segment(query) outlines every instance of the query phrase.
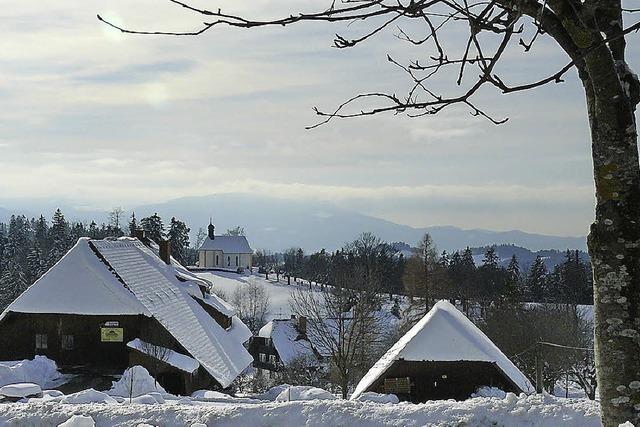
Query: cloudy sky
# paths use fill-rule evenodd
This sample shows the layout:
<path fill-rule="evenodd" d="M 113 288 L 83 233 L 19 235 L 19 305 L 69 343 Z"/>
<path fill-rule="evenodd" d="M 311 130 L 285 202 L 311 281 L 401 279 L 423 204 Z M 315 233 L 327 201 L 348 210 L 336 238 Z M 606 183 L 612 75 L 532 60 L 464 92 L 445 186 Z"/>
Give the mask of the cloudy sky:
<path fill-rule="evenodd" d="M 187 30 L 195 28 L 201 20 L 163 1 L 71 1 L 43 2 L 24 0 L 0 10 L 3 32 L 0 42 L 2 112 L 0 116 L 0 207 L 3 199 L 38 198 L 67 201 L 98 209 L 119 205 L 130 206 L 187 196 L 234 192 L 255 193 L 290 198 L 328 201 L 368 214 L 414 226 L 453 225 L 467 228 L 514 229 L 562 235 L 585 235 L 594 208 L 589 139 L 583 92 L 572 74 L 565 83 L 519 95 L 502 96 L 487 90 L 476 101 L 496 117 L 510 117 L 509 123 L 497 127 L 459 107 L 435 117 L 413 119 L 389 115 L 334 122 L 314 130 L 303 129 L 316 121 L 312 106 L 330 109 L 354 94 L 374 90 L 404 91 L 408 80 L 386 61 L 387 52 L 401 59 L 426 57 L 428 49 L 412 50 L 396 38 L 393 28 L 356 49 L 340 50 L 330 48 L 334 33 L 358 34 L 362 26 L 303 24 L 295 27 L 248 30 L 219 28 L 196 38 L 157 37 L 124 35 L 96 21 L 97 12 L 120 25 L 140 29 Z M 499 71 L 516 83 L 549 75 L 567 61 L 552 42 L 542 41 L 530 55 L 513 48 Z M 259 18 L 318 7 L 319 1 L 295 0 L 207 1 L 208 6 Z M 640 39 L 633 35 L 629 54 L 633 68 L 640 69 Z M 446 36 L 447 44 L 458 47 L 464 36 L 463 27 Z M 444 78 L 434 82 L 436 91 L 446 93 L 453 80 Z"/>

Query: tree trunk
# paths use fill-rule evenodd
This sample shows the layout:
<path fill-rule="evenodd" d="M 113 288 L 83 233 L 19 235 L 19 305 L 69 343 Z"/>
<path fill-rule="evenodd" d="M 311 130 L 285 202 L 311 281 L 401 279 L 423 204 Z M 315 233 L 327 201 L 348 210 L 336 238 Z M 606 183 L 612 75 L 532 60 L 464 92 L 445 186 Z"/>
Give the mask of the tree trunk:
<path fill-rule="evenodd" d="M 615 426 L 628 421 L 640 426 L 640 169 L 638 161 L 637 136 L 634 114 L 635 102 L 622 81 L 622 73 L 629 71 L 620 61 L 614 62 L 608 50 L 603 48 L 585 57 L 586 73 L 581 73 L 587 99 L 592 141 L 592 152 L 597 203 L 595 221 L 591 227 L 588 242 L 594 277 L 595 353 L 598 386 L 601 402 L 602 420 L 604 427 Z"/>

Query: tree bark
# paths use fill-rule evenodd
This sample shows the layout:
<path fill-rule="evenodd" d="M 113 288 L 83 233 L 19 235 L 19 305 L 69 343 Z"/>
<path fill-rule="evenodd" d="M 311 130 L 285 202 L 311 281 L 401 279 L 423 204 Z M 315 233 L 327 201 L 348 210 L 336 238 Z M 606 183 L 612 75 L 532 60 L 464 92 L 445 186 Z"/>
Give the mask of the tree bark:
<path fill-rule="evenodd" d="M 595 222 L 591 226 L 588 243 L 594 274 L 595 351 L 598 387 L 601 401 L 602 421 L 605 427 L 616 426 L 627 421 L 640 426 L 640 168 L 638 160 L 637 133 L 634 112 L 636 102 L 624 80 L 630 73 L 624 61 L 615 61 L 609 50 L 604 46 L 585 56 L 585 68 L 581 75 L 586 94 L 592 141 L 592 152 L 597 201 Z"/>

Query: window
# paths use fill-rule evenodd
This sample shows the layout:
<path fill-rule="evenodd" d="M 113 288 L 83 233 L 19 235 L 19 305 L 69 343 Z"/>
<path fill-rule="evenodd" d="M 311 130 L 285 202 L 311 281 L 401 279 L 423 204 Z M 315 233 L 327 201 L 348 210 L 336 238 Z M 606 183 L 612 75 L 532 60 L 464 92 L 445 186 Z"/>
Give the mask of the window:
<path fill-rule="evenodd" d="M 269 363 L 272 365 L 276 365 L 276 356 L 274 355 L 269 355 Z"/>
<path fill-rule="evenodd" d="M 272 339 L 270 338 L 266 338 L 266 345 L 267 347 L 271 347 L 272 345 Z"/>
<path fill-rule="evenodd" d="M 215 262 L 216 266 L 219 265 L 219 256 L 220 255 L 216 254 L 216 260 Z"/>
<path fill-rule="evenodd" d="M 227 259 L 227 266 L 230 266 L 230 256 L 228 256 Z"/>
<path fill-rule="evenodd" d="M 63 333 L 62 338 L 61 346 L 63 350 L 72 350 L 74 347 L 74 336 L 72 335 L 64 334 Z"/>
<path fill-rule="evenodd" d="M 37 350 L 40 349 L 46 349 L 48 348 L 47 343 L 47 334 L 36 334 L 35 337 L 35 345 Z"/>
<path fill-rule="evenodd" d="M 262 363 L 266 363 L 266 354 L 262 353 L 259 353 L 259 361 Z"/>
<path fill-rule="evenodd" d="M 235 265 L 238 266 L 239 264 L 239 258 L 237 255 L 235 258 Z"/>

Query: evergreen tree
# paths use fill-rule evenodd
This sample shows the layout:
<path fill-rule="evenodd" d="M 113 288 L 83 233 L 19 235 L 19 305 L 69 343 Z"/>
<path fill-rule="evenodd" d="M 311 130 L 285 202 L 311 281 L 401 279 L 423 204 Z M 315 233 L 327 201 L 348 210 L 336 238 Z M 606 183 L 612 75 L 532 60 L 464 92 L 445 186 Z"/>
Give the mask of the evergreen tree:
<path fill-rule="evenodd" d="M 128 224 L 129 236 L 134 238 L 136 230 L 138 229 L 138 225 L 137 220 L 135 214 L 135 212 L 132 212 L 131 218 Z"/>
<path fill-rule="evenodd" d="M 507 301 L 514 302 L 520 301 L 522 296 L 522 275 L 517 257 L 513 254 L 509 263 L 506 270 L 507 275 L 507 279 L 505 283 L 504 296 Z"/>
<path fill-rule="evenodd" d="M 548 273 L 545 265 L 541 257 L 537 256 L 529 271 L 527 279 L 527 291 L 532 302 L 545 302 L 545 292 L 547 288 L 547 275 Z"/>
<path fill-rule="evenodd" d="M 180 264 L 187 264 L 187 251 L 189 247 L 189 234 L 190 230 L 184 222 L 178 220 L 172 216 L 168 236 L 171 247 L 171 254 Z"/>
<path fill-rule="evenodd" d="M 66 220 L 60 209 L 57 209 L 53 215 L 52 224 L 49 230 L 49 236 L 50 248 L 47 261 L 47 267 L 50 268 L 70 249 L 72 243 L 71 239 L 69 223 Z"/>
<path fill-rule="evenodd" d="M 141 220 L 141 225 L 142 229 L 146 232 L 146 236 L 154 241 L 159 242 L 164 238 L 164 226 L 160 217 L 156 212 L 153 216 L 146 217 Z"/>
<path fill-rule="evenodd" d="M 91 239 L 99 239 L 101 238 L 101 234 L 100 230 L 95 222 L 96 221 L 91 221 L 90 226 L 89 224 L 88 234 Z"/>

